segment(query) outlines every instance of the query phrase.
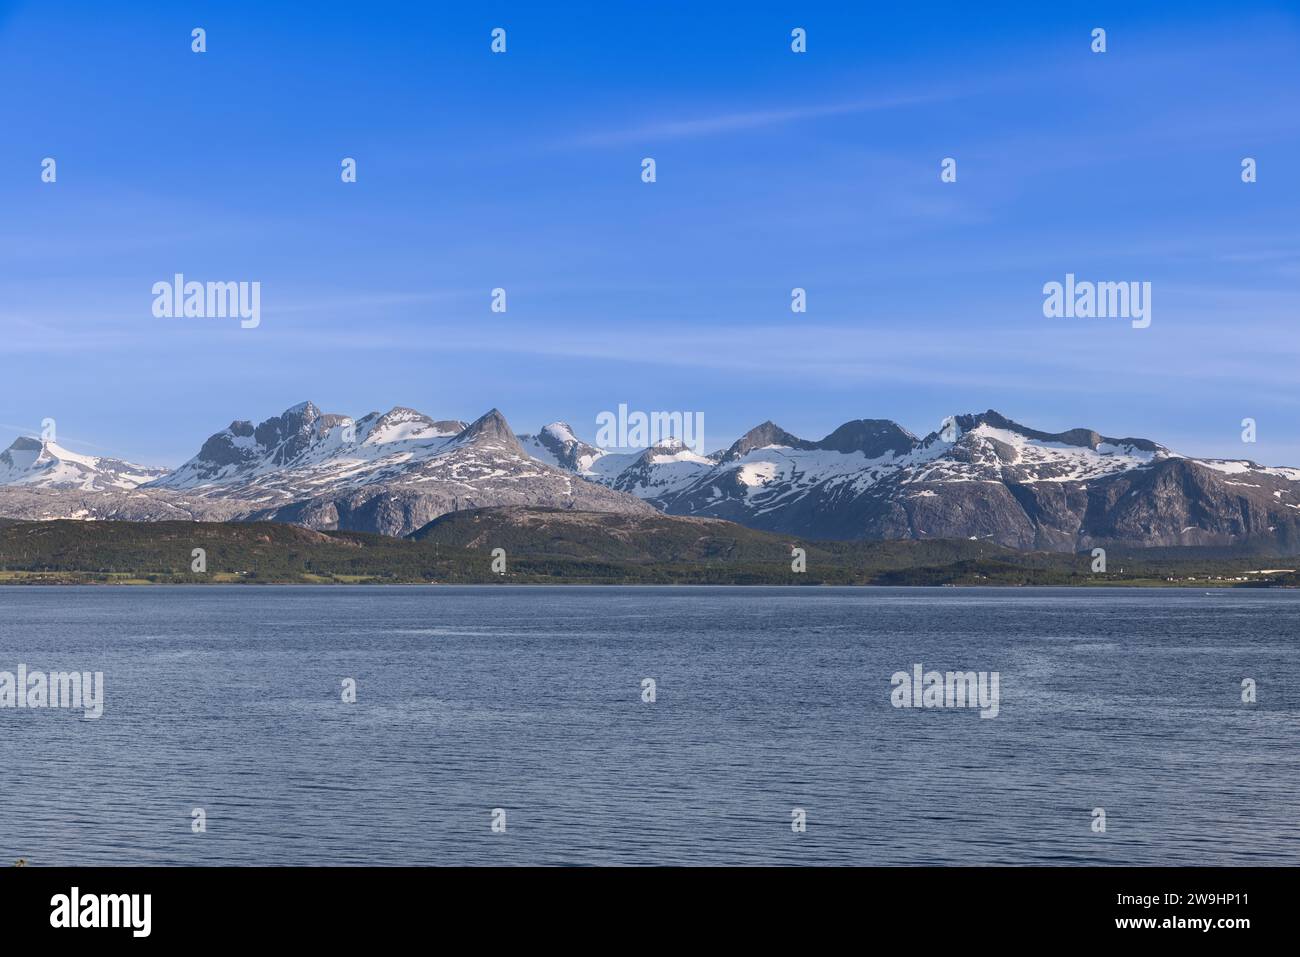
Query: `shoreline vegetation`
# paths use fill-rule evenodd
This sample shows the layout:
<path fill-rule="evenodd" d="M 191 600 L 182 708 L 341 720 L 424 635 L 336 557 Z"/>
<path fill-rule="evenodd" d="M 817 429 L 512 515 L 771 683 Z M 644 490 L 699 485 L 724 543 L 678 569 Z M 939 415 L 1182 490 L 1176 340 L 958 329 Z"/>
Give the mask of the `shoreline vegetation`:
<path fill-rule="evenodd" d="M 29 521 L 0 519 L 0 585 L 301 584 L 486 584 L 986 586 L 1248 588 L 1300 586 L 1300 559 L 1207 548 L 1108 549 L 1105 571 L 1094 571 L 1092 553 L 1019 551 L 982 541 L 804 541 L 720 521 L 661 516 L 637 516 L 543 508 L 507 507 L 456 512 L 438 518 L 405 539 L 367 533 L 313 530 L 280 523 Z M 803 571 L 796 571 L 795 548 L 803 550 Z"/>

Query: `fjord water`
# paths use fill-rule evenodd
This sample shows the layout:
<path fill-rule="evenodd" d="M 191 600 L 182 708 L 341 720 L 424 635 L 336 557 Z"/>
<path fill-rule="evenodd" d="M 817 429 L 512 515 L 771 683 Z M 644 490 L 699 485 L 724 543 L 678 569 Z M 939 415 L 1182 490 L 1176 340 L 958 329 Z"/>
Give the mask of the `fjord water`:
<path fill-rule="evenodd" d="M 105 710 L 97 721 L 69 711 L 0 709 L 0 862 L 23 857 L 35 864 L 809 864 L 1300 864 L 1300 593 L 1278 591 L 568 587 L 165 587 L 13 587 L 0 589 L 0 669 L 104 671 Z M 894 709 L 889 677 L 918 663 L 928 669 L 1000 672 L 1000 714 L 983 720 L 977 710 Z M 1241 703 L 1242 678 L 1258 681 L 1258 704 Z M 807 810 L 807 833 L 791 832 L 792 808 Z M 356 678 L 357 703 L 341 702 L 341 680 Z M 205 809 L 207 833 L 191 833 L 192 809 Z M 492 808 L 506 809 L 506 833 L 492 833 Z M 1095 807 L 1106 808 L 1107 833 L 1091 831 Z M 657 701 L 642 702 L 641 680 L 656 679 Z"/>

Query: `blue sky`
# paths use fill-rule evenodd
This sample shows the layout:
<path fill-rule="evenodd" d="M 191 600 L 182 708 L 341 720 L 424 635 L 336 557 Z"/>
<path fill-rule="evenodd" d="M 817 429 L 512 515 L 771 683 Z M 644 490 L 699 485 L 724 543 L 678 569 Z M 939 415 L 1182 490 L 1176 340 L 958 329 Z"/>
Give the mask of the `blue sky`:
<path fill-rule="evenodd" d="M 1160 440 L 1183 452 L 1300 465 L 1300 5 L 1264 4 L 959 4 L 849 12 L 846 4 L 639 3 L 410 5 L 233 3 L 0 3 L 0 444 L 54 416 L 63 445 L 151 464 L 177 465 L 233 418 L 264 419 L 303 399 L 352 415 L 402 405 L 467 421 L 496 405 L 520 432 L 563 418 L 590 441 L 602 409 L 702 411 L 708 447 L 720 447 L 765 418 L 813 439 L 854 417 L 891 418 L 923 435 L 949 414 L 991 408 L 1046 431 L 1081 426 Z M 1084 279 L 1152 282 L 1153 324 L 1141 331 L 1122 320 L 1044 319 L 1042 286 L 1070 272 Z M 179 271 L 190 279 L 261 281 L 263 322 L 153 318 L 151 285 Z M 789 312 L 791 287 L 808 289 L 808 313 Z M 808 30 L 808 54 L 790 53 L 789 31 Z M 343 156 L 357 158 L 358 183 L 339 182 Z M 490 289 L 507 288 L 508 313 L 489 311 Z M 1243 185 L 1239 162 L 1256 157 L 1260 181 Z M 489 32 L 506 28 L 508 53 L 491 55 Z M 208 53 L 190 52 L 192 27 L 208 30 Z M 958 182 L 940 183 L 939 162 L 956 157 Z M 40 183 L 40 161 L 57 159 L 58 183 Z M 1258 420 L 1258 444 L 1239 441 L 1245 416 Z M 641 183 L 640 160 L 655 157 L 659 181 Z M 1092 28 L 1107 29 L 1108 52 L 1089 51 Z"/>

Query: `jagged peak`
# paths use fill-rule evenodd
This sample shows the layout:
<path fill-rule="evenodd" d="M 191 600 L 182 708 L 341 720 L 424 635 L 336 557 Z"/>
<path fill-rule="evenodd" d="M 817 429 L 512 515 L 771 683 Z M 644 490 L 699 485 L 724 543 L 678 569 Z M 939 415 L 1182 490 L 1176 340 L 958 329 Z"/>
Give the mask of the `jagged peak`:
<path fill-rule="evenodd" d="M 770 446 L 776 446 L 805 449 L 813 445 L 795 436 L 778 426 L 769 419 L 759 425 L 751 429 L 729 447 L 724 456 L 728 460 L 742 457 L 753 450 Z"/>
<path fill-rule="evenodd" d="M 523 450 L 502 413 L 498 409 L 493 408 L 463 429 L 455 438 L 458 443 L 481 441 L 493 441 L 524 454 Z"/>
<path fill-rule="evenodd" d="M 39 451 L 43 450 L 45 444 L 42 440 L 24 436 L 18 436 L 5 451 Z"/>

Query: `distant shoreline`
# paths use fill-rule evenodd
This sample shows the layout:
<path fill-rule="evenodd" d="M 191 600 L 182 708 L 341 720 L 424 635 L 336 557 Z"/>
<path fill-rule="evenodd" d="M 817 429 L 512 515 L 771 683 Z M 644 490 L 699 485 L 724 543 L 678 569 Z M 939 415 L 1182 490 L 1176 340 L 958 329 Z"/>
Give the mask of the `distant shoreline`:
<path fill-rule="evenodd" d="M 203 581 L 195 580 L 155 581 L 134 579 L 129 581 L 75 580 L 47 579 L 34 575 L 23 579 L 0 577 L 0 586 L 36 588 L 96 587 L 113 589 L 186 587 L 223 588 L 288 587 L 305 588 L 381 587 L 390 588 L 513 588 L 552 587 L 575 588 L 706 588 L 715 587 L 738 588 L 825 589 L 960 589 L 995 588 L 1000 590 L 1021 589 L 1157 589 L 1190 591 L 1203 590 L 1293 590 L 1300 586 L 1274 583 L 1170 582 L 1143 580 L 1115 580 L 1094 582 L 1028 583 L 1011 582 L 891 583 L 867 582 L 850 583 L 815 581 L 801 583 L 752 581 L 748 582 L 703 581 L 654 582 L 609 580 L 597 581 L 513 580 L 445 581 L 302 581 L 280 580 Z"/>
<path fill-rule="evenodd" d="M 144 522 L 62 520 L 0 523 L 0 585 L 52 586 L 233 585 L 626 585 L 918 587 L 922 586 L 1222 589 L 1300 586 L 1295 559 L 1228 549 L 1095 549 L 1081 553 L 1019 550 L 987 542 L 954 539 L 818 541 L 758 531 L 728 522 L 537 509 L 487 509 L 448 515 L 407 539 L 347 531 L 317 531 L 286 523 Z"/>

